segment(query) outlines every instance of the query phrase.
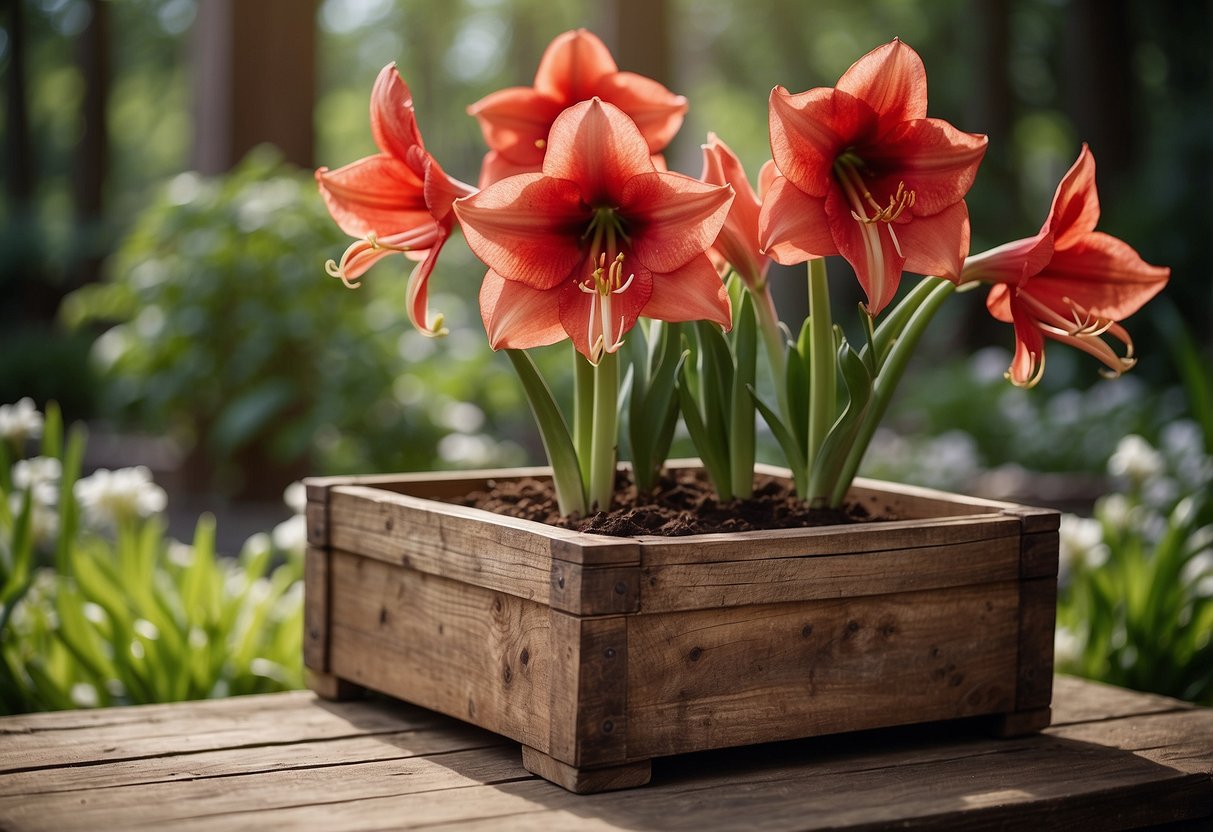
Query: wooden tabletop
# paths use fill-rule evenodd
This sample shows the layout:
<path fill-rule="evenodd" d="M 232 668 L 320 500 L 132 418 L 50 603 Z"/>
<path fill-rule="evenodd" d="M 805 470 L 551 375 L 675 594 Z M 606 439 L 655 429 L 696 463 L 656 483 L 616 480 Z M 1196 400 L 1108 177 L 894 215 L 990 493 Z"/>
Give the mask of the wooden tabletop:
<path fill-rule="evenodd" d="M 1041 736 L 1010 740 L 988 739 L 974 726 L 923 726 L 687 755 L 654 761 L 651 785 L 630 791 L 576 797 L 522 769 L 518 744 L 423 709 L 383 700 L 331 704 L 302 692 L 168 705 L 38 714 L 0 719 L 0 830 L 153 829 L 360 830 L 401 828 L 607 830 L 803 830 L 824 828 L 1119 829 L 1170 823 L 1181 829 L 1213 828 L 1213 711 L 1168 699 L 1059 676 L 1054 696 L 1055 725 Z"/>

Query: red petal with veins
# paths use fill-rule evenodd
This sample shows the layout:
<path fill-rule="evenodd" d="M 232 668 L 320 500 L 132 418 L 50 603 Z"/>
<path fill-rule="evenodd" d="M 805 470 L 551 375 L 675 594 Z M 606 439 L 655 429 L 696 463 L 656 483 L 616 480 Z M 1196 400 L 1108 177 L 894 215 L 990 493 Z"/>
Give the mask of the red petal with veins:
<path fill-rule="evenodd" d="M 675 272 L 654 275 L 652 294 L 642 313 L 644 317 L 674 322 L 705 320 L 719 324 L 727 330 L 731 325 L 731 309 L 728 294 L 715 269 L 706 255 L 700 255 Z"/>
<path fill-rule="evenodd" d="M 925 69 L 919 55 L 910 47 L 898 39 L 876 48 L 861 58 L 846 71 L 835 87 L 866 103 L 879 117 L 878 132 L 883 132 L 900 122 L 924 118 L 927 110 L 927 90 Z"/>
<path fill-rule="evenodd" d="M 1121 320 L 1133 314 L 1164 287 L 1170 275 L 1170 268 L 1148 265 L 1128 243 L 1101 232 L 1090 232 L 1069 248 L 1055 252 L 1049 266 L 1025 284 L 1025 289 L 1054 308 L 1062 308 L 1058 303 L 1067 297 L 1103 318 Z"/>
<path fill-rule="evenodd" d="M 825 209 L 825 199 L 811 196 L 802 191 L 784 177 L 776 177 L 763 201 L 759 219 L 759 237 L 761 248 L 772 259 L 784 265 L 794 265 L 816 257 L 839 254 Z"/>
<path fill-rule="evenodd" d="M 636 123 L 653 154 L 665 148 L 674 137 L 681 126 L 688 107 L 685 97 L 671 93 L 666 87 L 652 79 L 631 72 L 620 72 L 600 79 L 595 89 L 595 94 L 624 111 Z"/>
<path fill-rule="evenodd" d="M 611 310 L 611 329 L 604 339 L 608 345 L 623 333 L 630 331 L 650 298 L 656 276 L 643 267 L 625 263 L 624 278 L 631 277 L 631 283 L 626 290 L 610 296 Z M 582 291 L 578 284 L 571 281 L 555 291 L 559 296 L 559 315 L 561 324 L 572 340 L 574 347 L 587 358 L 591 358 L 591 345 L 589 337 L 591 310 L 599 310 L 593 305 L 594 295 Z M 582 269 L 587 278 L 595 266 L 587 260 Z"/>
<path fill-rule="evenodd" d="M 411 92 L 397 71 L 395 64 L 391 62 L 381 70 L 373 86 L 370 104 L 370 119 L 372 136 L 377 147 L 385 153 L 405 163 L 410 147 L 423 146 L 422 138 L 417 126 Z"/>
<path fill-rule="evenodd" d="M 345 233 L 359 238 L 374 233 L 383 236 L 433 221 L 425 202 L 423 191 L 424 183 L 408 166 L 390 156 L 378 155 L 364 158 L 335 170 L 320 169 L 315 173 L 321 194 L 334 220 Z"/>
<path fill-rule="evenodd" d="M 905 258 L 904 270 L 920 274 L 947 278 L 955 282 L 959 279 L 964 261 L 969 249 L 970 239 L 970 226 L 967 206 L 963 200 L 930 217 L 916 217 L 910 222 L 891 224 Z"/>
<path fill-rule="evenodd" d="M 778 85 L 771 93 L 769 112 L 770 139 L 773 158 L 781 173 L 802 190 L 813 196 L 824 197 L 828 191 L 837 187 L 832 167 L 838 154 L 847 148 L 871 137 L 876 125 L 876 116 L 870 107 L 847 93 L 828 88 L 816 88 L 794 95 Z"/>
<path fill-rule="evenodd" d="M 544 155 L 544 147 L 552 122 L 566 106 L 566 102 L 526 87 L 514 87 L 492 93 L 469 107 L 468 112 L 478 119 L 486 144 L 512 164 L 526 167 L 527 171 L 537 170 L 541 166 Z"/>
<path fill-rule="evenodd" d="M 507 178 L 475 194 L 456 201 L 454 205 L 469 247 L 490 268 L 507 279 L 521 282 L 536 289 L 551 289 L 570 277 L 584 257 L 581 239 L 590 217 L 576 183 L 533 173 Z"/>
<path fill-rule="evenodd" d="M 489 151 L 483 158 L 477 186 L 482 189 L 502 179 L 523 173 L 537 172 L 539 165 L 518 165 L 510 162 L 497 151 Z"/>
<path fill-rule="evenodd" d="M 1011 381 L 1019 387 L 1033 387 L 1041 378 L 1044 367 L 1044 337 L 1036 322 L 1025 309 L 1011 298 L 1008 304 L 1012 317 L 1016 342 L 1015 354 L 1008 372 Z"/>
<path fill-rule="evenodd" d="M 1095 161 L 1085 142 L 1077 160 L 1059 184 L 1052 203 L 1050 212 L 1041 231 L 1048 229 L 1054 236 L 1054 246 L 1058 249 L 1065 249 L 1075 244 L 1086 234 L 1094 231 L 1100 215 L 1100 208 L 1095 182 Z"/>
<path fill-rule="evenodd" d="M 700 179 L 711 184 L 733 186 L 734 198 L 723 227 L 713 245 L 714 250 L 725 259 L 752 288 L 765 276 L 770 260 L 760 252 L 758 232 L 761 203 L 750 185 L 740 161 L 726 144 L 710 132 L 708 143 L 703 146 L 704 167 Z"/>
<path fill-rule="evenodd" d="M 625 183 L 636 174 L 655 171 L 647 144 L 634 123 L 621 110 L 598 99 L 591 99 L 568 108 L 554 121 L 549 137 L 548 149 L 542 167 L 544 175 L 577 182 L 583 199 L 591 208 L 617 206 Z"/>
<path fill-rule="evenodd" d="M 584 100 L 594 95 L 596 86 L 604 76 L 617 72 L 617 66 L 608 49 L 597 36 L 585 29 L 579 29 L 561 34 L 550 43 L 542 56 L 534 81 L 534 88 L 540 93 L 570 103 Z"/>
<path fill-rule="evenodd" d="M 881 138 L 877 144 L 858 148 L 857 153 L 875 174 L 868 185 L 878 202 L 895 193 L 899 182 L 916 193 L 914 205 L 909 209 L 915 217 L 931 216 L 962 200 L 972 184 L 989 142 L 986 136 L 965 133 L 940 119 L 921 119 L 898 125 Z"/>
<path fill-rule="evenodd" d="M 492 349 L 506 348 L 525 349 L 553 344 L 567 337 L 559 317 L 559 295 L 562 289 L 538 290 L 515 281 L 508 281 L 490 269 L 485 276 L 479 295 L 482 319 Z"/>
<path fill-rule="evenodd" d="M 733 196 L 732 188 L 708 184 L 679 174 L 653 172 L 635 176 L 627 181 L 619 199 L 619 214 L 627 219 L 628 226 L 625 230 L 631 237 L 628 249 L 643 265 L 656 272 L 668 272 L 677 269 L 711 246 L 726 219 Z M 631 267 L 625 262 L 625 270 Z"/>
<path fill-rule="evenodd" d="M 439 226 L 436 242 L 429 250 L 427 257 L 413 268 L 406 285 L 406 305 L 411 322 L 421 332 L 428 335 L 439 335 L 447 333 L 441 323 L 441 316 L 431 321 L 428 308 L 428 282 L 441 250 L 449 234 L 449 229 Z"/>

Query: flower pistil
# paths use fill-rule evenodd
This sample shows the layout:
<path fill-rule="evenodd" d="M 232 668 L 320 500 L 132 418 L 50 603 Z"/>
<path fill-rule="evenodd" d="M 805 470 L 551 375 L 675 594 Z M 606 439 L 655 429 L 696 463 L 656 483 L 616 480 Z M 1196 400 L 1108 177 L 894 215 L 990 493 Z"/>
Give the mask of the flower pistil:
<path fill-rule="evenodd" d="M 620 252 L 608 267 L 606 263 L 606 253 L 600 255 L 598 266 L 586 280 L 577 283 L 579 291 L 591 296 L 591 310 L 588 319 L 587 341 L 590 345 L 590 362 L 596 366 L 605 354 L 617 352 L 622 346 L 626 323 L 626 316 L 620 315 L 619 334 L 612 336 L 610 345 L 606 343 L 607 336 L 613 329 L 612 296 L 623 294 L 632 284 L 635 277 L 634 273 L 623 279 L 623 267 L 624 255 Z"/>

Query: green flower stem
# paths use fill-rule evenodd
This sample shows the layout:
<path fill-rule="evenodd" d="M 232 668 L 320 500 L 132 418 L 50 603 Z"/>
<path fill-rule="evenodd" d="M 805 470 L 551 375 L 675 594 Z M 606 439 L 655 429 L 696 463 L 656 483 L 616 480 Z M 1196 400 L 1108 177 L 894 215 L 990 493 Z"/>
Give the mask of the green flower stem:
<path fill-rule="evenodd" d="M 790 425 L 791 418 L 786 381 L 786 365 L 787 339 L 780 327 L 777 313 L 768 285 L 764 284 L 762 291 L 751 293 L 756 317 L 768 357 L 781 417 Z"/>
<path fill-rule="evenodd" d="M 728 429 L 729 472 L 733 497 L 746 500 L 752 496 L 756 447 L 755 405 L 750 390 L 755 386 L 757 355 L 757 343 L 754 299 L 748 293 L 743 295 L 734 316 L 734 360 Z"/>
<path fill-rule="evenodd" d="M 594 369 L 594 405 L 591 443 L 590 484 L 588 495 L 589 508 L 605 511 L 609 509 L 614 495 L 618 425 L 619 363 L 618 353 L 604 353 L 598 365 Z"/>
<path fill-rule="evenodd" d="M 830 505 L 836 507 L 841 505 L 873 436 L 882 419 L 921 336 L 925 332 L 942 302 L 954 292 L 955 286 L 951 282 L 938 278 L 927 278 L 922 283 L 930 287 L 920 293 L 917 287 L 898 307 L 915 304 L 900 336 L 894 341 L 875 381 L 871 402 L 831 496 Z"/>
<path fill-rule="evenodd" d="M 583 491 L 588 491 L 590 487 L 590 472 L 591 444 L 594 420 L 594 396 L 595 370 L 593 365 L 577 350 L 573 348 L 574 378 L 573 442 L 578 457 Z"/>
<path fill-rule="evenodd" d="M 837 380 L 835 366 L 836 355 L 825 258 L 809 260 L 808 269 L 810 330 L 809 381 L 810 385 L 807 454 L 807 470 L 812 470 L 817 455 L 835 418 Z"/>

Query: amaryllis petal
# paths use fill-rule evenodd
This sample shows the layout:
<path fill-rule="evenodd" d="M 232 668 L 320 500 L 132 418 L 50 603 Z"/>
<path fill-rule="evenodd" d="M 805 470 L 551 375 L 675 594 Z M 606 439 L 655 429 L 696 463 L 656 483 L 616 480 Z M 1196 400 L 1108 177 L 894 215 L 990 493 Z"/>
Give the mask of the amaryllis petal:
<path fill-rule="evenodd" d="M 549 147 L 541 169 L 546 176 L 575 181 L 580 185 L 582 197 L 590 207 L 614 207 L 625 184 L 635 174 L 655 171 L 647 144 L 633 122 L 622 111 L 596 98 L 571 106 L 554 121 L 549 137 Z"/>
<path fill-rule="evenodd" d="M 537 289 L 549 289 L 568 279 L 584 258 L 580 237 L 590 217 L 576 183 L 534 173 L 507 178 L 454 204 L 469 247 L 487 265 L 499 274 Z"/>
<path fill-rule="evenodd" d="M 523 166 L 529 171 L 537 170 L 542 163 L 549 129 L 553 121 L 565 107 L 565 102 L 527 87 L 515 87 L 498 91 L 487 96 L 469 107 L 468 112 L 478 120 L 487 145 L 512 164 Z"/>
<path fill-rule="evenodd" d="M 485 276 L 479 295 L 482 319 L 492 349 L 506 348 L 527 349 L 551 344 L 563 340 L 567 335 L 560 321 L 558 296 L 562 289 L 538 290 L 515 281 L 508 281 L 490 269 Z"/>
<path fill-rule="evenodd" d="M 875 128 L 876 118 L 872 109 L 849 94 L 828 88 L 818 88 L 794 95 L 778 85 L 770 95 L 769 120 L 770 138 L 773 159 L 783 176 L 812 196 L 823 197 L 834 185 L 833 167 L 836 156 L 859 138 L 868 134 Z"/>
<path fill-rule="evenodd" d="M 446 335 L 447 331 L 443 324 L 443 316 L 439 314 L 431 318 L 428 306 L 428 282 L 444 243 L 449 235 L 449 229 L 439 226 L 437 238 L 425 259 L 418 263 L 411 272 L 406 285 L 406 306 L 410 320 L 421 333 L 434 337 Z"/>
<path fill-rule="evenodd" d="M 708 142 L 702 147 L 704 164 L 701 180 L 716 185 L 732 185 L 734 197 L 724 224 L 713 246 L 713 251 L 733 267 L 752 289 L 757 287 L 764 279 L 770 260 L 761 253 L 758 235 L 761 202 L 751 187 L 740 161 L 730 148 L 713 133 L 709 133 Z M 763 168 L 774 173 L 774 165 L 769 163 Z"/>
<path fill-rule="evenodd" d="M 534 81 L 534 88 L 540 93 L 568 103 L 577 102 L 593 96 L 598 82 L 605 76 L 617 72 L 617 66 L 608 49 L 597 36 L 585 29 L 579 29 L 558 35 L 549 45 L 542 56 Z"/>
<path fill-rule="evenodd" d="M 1084 142 L 1078 158 L 1059 184 L 1048 216 L 1043 227 L 1053 234 L 1055 248 L 1064 249 L 1076 243 L 1086 234 L 1094 231 L 1100 215 L 1100 208 L 1095 182 L 1095 161 L 1087 146 Z"/>
<path fill-rule="evenodd" d="M 489 151 L 483 158 L 477 186 L 482 189 L 487 187 L 493 183 L 507 177 L 525 173 L 536 172 L 541 165 L 520 165 L 512 163 L 496 151 Z"/>
<path fill-rule="evenodd" d="M 665 86 L 654 80 L 631 72 L 621 72 L 601 78 L 595 88 L 595 95 L 623 110 L 635 122 L 653 154 L 666 147 L 681 127 L 688 105 L 685 97 L 671 93 Z"/>
<path fill-rule="evenodd" d="M 718 274 L 707 257 L 700 254 L 675 272 L 654 276 L 652 293 L 642 313 L 645 317 L 672 322 L 703 320 L 714 322 L 727 329 L 731 326 L 731 308 L 728 294 Z"/>
<path fill-rule="evenodd" d="M 963 200 L 930 217 L 917 217 L 907 223 L 892 223 L 889 227 L 897 236 L 900 247 L 906 258 L 904 266 L 905 270 L 919 274 L 944 277 L 955 281 L 959 279 L 964 261 L 969 249 L 970 239 L 970 226 L 967 207 Z"/>
<path fill-rule="evenodd" d="M 453 204 L 456 199 L 476 193 L 476 189 L 447 175 L 437 161 L 427 155 L 423 165 L 425 175 L 423 193 L 425 202 L 435 220 L 449 228 L 453 225 L 455 219 L 453 215 Z"/>
<path fill-rule="evenodd" d="M 916 218 L 935 214 L 963 199 L 972 185 L 988 144 L 988 136 L 964 133 L 940 119 L 921 119 L 896 125 L 874 145 L 857 151 L 875 174 L 869 184 L 870 191 L 879 194 L 893 194 L 901 183 L 916 195 L 910 210 Z"/>
<path fill-rule="evenodd" d="M 1012 314 L 1016 342 L 1015 353 L 1010 367 L 1007 372 L 1007 376 L 1017 387 L 1034 387 L 1043 376 L 1045 362 L 1044 349 L 1044 339 L 1041 331 L 1027 313 L 1021 309 L 1012 299 L 1009 304 Z"/>
<path fill-rule="evenodd" d="M 812 197 L 798 188 L 783 176 L 775 178 L 764 198 L 759 219 L 759 237 L 761 249 L 776 262 L 787 265 L 797 264 L 816 257 L 839 254 L 825 209 L 825 198 Z"/>
<path fill-rule="evenodd" d="M 629 219 L 630 251 L 643 265 L 656 272 L 670 272 L 680 267 L 712 245 L 725 221 L 733 196 L 732 188 L 712 185 L 677 174 L 652 172 L 635 176 L 628 180 L 620 195 L 618 211 Z"/>
<path fill-rule="evenodd" d="M 411 93 L 396 69 L 395 63 L 390 63 L 381 70 L 373 86 L 370 104 L 370 118 L 372 137 L 381 151 L 401 161 L 406 161 L 409 149 L 415 146 L 423 146 L 422 138 L 417 126 Z"/>
<path fill-rule="evenodd" d="M 965 260 L 960 283 L 979 281 L 989 283 L 1016 283 L 1039 272 L 1046 267 L 1053 255 L 1053 237 L 1042 233 L 1037 236 L 1007 243 L 977 255 L 969 257 Z M 1011 319 L 1007 317 L 1004 321 L 1009 323 Z"/>
<path fill-rule="evenodd" d="M 1034 295 L 1046 292 L 1055 298 L 1068 298 L 1103 318 L 1120 320 L 1133 314 L 1164 287 L 1170 275 L 1169 268 L 1153 266 L 1145 262 L 1132 247 L 1115 237 L 1099 232 L 1090 232 L 1069 248 L 1056 251 L 1047 267 L 1029 286 Z"/>
<path fill-rule="evenodd" d="M 603 351 L 614 352 L 625 334 L 632 329 L 649 300 L 653 291 L 655 276 L 647 269 L 633 262 L 624 268 L 626 289 L 604 295 L 595 290 L 586 291 L 583 284 L 569 283 L 554 291 L 559 293 L 559 315 L 561 323 L 576 349 L 592 362 L 597 363 Z M 587 274 L 591 267 L 587 260 Z"/>
<path fill-rule="evenodd" d="M 878 315 L 892 300 L 896 294 L 905 261 L 893 223 L 874 222 L 868 223 L 854 221 L 850 215 L 851 209 L 839 192 L 832 192 L 825 200 L 825 209 L 838 251 L 854 268 L 858 280 L 867 295 L 867 306 L 870 316 Z"/>
<path fill-rule="evenodd" d="M 924 118 L 927 110 L 926 75 L 922 61 L 916 52 L 897 38 L 890 43 L 877 47 L 854 63 L 839 79 L 836 88 L 864 102 L 879 116 L 879 133 L 900 122 Z"/>
<path fill-rule="evenodd" d="M 432 218 L 424 200 L 422 179 L 407 166 L 391 156 L 375 154 L 334 170 L 322 168 L 316 171 L 316 179 L 328 210 L 342 231 L 352 236 L 363 237 L 371 233 L 383 236 L 413 225 L 432 222 Z"/>

